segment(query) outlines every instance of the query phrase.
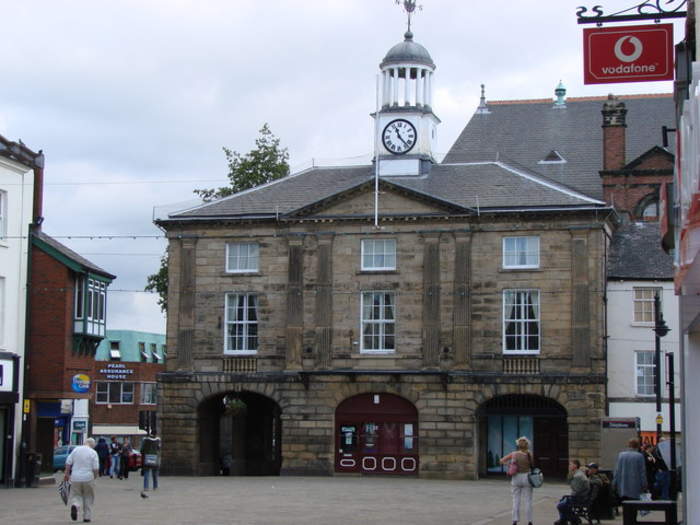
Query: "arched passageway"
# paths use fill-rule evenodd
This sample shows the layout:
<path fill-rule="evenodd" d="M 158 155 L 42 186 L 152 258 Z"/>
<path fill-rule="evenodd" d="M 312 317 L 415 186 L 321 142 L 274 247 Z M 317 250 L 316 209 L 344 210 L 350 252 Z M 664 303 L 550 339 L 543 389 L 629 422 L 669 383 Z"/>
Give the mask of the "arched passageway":
<path fill-rule="evenodd" d="M 385 393 L 356 395 L 341 402 L 336 409 L 335 428 L 336 453 L 335 468 L 336 472 L 358 472 L 368 474 L 392 474 L 417 475 L 419 466 L 418 439 L 418 415 L 415 406 L 410 402 L 396 395 Z"/>
<path fill-rule="evenodd" d="M 281 410 L 275 401 L 259 394 L 248 392 L 230 392 L 211 397 L 198 406 L 199 442 L 200 450 L 199 475 L 279 475 L 281 464 Z"/>
<path fill-rule="evenodd" d="M 482 404 L 477 411 L 479 426 L 479 475 L 504 473 L 507 468 L 499 464 L 499 459 L 515 449 L 515 440 L 522 435 L 531 439 L 535 463 L 548 476 L 560 477 L 566 475 L 568 460 L 568 435 L 567 412 L 561 405 L 552 399 L 535 395 L 512 394 L 495 397 Z"/>

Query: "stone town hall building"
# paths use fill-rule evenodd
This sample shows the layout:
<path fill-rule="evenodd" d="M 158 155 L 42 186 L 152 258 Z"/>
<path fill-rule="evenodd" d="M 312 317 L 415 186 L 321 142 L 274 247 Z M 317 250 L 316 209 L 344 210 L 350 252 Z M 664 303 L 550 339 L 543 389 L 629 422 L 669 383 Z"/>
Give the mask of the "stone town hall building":
<path fill-rule="evenodd" d="M 664 98 L 630 98 L 627 103 L 627 147 L 623 103 L 598 99 L 565 100 L 563 88 L 555 100 L 482 103 L 442 163 L 432 156 L 438 120 L 431 107 L 435 63 L 410 32 L 382 60 L 381 109 L 376 115 L 378 165 L 311 169 L 159 220 L 169 239 L 168 364 L 160 380 L 164 472 L 213 476 L 223 467 L 232 474 L 281 474 L 387 473 L 446 478 L 471 478 L 501 470 L 495 459 L 512 449 L 515 437 L 527 434 L 533 441 L 537 462 L 547 474 L 565 473 L 568 457 L 597 460 L 600 419 L 606 412 L 605 341 L 606 250 L 618 216 L 605 199 L 600 173 L 604 157 L 636 157 L 653 146 L 666 105 L 672 119 L 672 100 Z M 378 181 L 378 212 L 375 218 L 375 175 Z"/>

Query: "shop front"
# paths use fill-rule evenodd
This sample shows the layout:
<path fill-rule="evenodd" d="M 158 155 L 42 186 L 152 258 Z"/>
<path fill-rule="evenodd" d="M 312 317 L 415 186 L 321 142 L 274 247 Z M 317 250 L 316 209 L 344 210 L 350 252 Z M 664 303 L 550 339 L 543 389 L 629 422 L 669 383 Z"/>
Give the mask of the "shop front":
<path fill-rule="evenodd" d="M 0 437 L 0 473 L 0 486 L 11 486 L 13 482 L 14 449 L 17 442 L 15 424 L 16 419 L 15 414 L 19 397 L 18 391 L 19 357 L 13 353 L 0 352 Z"/>
<path fill-rule="evenodd" d="M 357 472 L 365 474 L 388 474 L 417 475 L 419 470 L 418 433 L 418 415 L 415 406 L 408 401 L 396 395 L 384 393 L 356 395 L 340 403 L 336 411 L 336 472 Z"/>

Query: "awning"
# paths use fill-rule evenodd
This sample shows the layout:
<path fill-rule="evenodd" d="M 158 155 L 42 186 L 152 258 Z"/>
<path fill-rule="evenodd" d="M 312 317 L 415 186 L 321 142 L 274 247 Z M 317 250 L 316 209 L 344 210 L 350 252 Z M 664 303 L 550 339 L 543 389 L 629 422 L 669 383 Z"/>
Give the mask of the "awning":
<path fill-rule="evenodd" d="M 135 435 L 145 435 L 148 433 L 137 426 L 131 425 L 100 425 L 94 424 L 92 431 L 92 435 L 113 435 L 117 436 L 128 435 L 126 436 Z"/>

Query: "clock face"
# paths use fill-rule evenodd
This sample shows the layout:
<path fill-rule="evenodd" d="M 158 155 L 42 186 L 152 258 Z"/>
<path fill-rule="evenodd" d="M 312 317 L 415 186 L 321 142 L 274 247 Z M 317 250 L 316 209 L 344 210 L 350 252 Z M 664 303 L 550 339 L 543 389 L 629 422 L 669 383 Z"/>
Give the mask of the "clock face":
<path fill-rule="evenodd" d="M 416 130 L 412 123 L 403 119 L 397 119 L 390 122 L 384 129 L 382 136 L 382 141 L 385 148 L 393 154 L 405 154 L 413 148 L 416 142 L 417 136 Z"/>

